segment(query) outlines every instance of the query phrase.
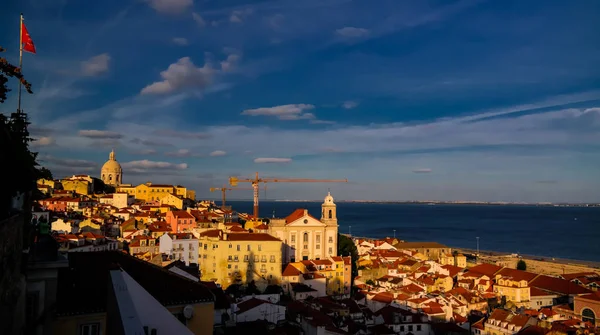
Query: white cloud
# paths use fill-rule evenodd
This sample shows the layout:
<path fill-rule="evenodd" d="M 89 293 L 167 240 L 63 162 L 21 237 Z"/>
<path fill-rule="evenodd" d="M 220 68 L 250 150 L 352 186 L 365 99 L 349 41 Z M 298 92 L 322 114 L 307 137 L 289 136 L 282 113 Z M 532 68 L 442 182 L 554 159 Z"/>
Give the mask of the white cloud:
<path fill-rule="evenodd" d="M 202 17 L 201 15 L 195 12 L 193 13 L 192 14 L 192 18 L 196 23 L 199 27 L 204 27 L 206 26 L 206 22 Z"/>
<path fill-rule="evenodd" d="M 166 70 L 161 72 L 160 75 L 163 80 L 151 84 L 142 89 L 141 94 L 164 94 L 182 90 L 205 90 L 212 82 L 214 71 L 207 63 L 202 67 L 196 67 L 189 57 L 183 57 L 176 62 L 170 65 Z"/>
<path fill-rule="evenodd" d="M 233 23 L 242 23 L 245 17 L 249 16 L 254 11 L 250 8 L 248 8 L 244 10 L 236 10 L 232 12 L 229 18 L 229 21 Z"/>
<path fill-rule="evenodd" d="M 226 60 L 222 61 L 221 62 L 221 70 L 224 72 L 229 72 L 233 70 L 239 61 L 241 57 L 238 53 L 232 53 L 228 55 Z"/>
<path fill-rule="evenodd" d="M 111 58 L 108 53 L 104 53 L 93 57 L 85 61 L 81 62 L 81 70 L 84 76 L 95 76 L 99 75 L 108 71 L 109 65 Z"/>
<path fill-rule="evenodd" d="M 346 27 L 338 29 L 334 32 L 341 37 L 350 38 L 357 38 L 366 36 L 369 34 L 369 30 L 364 28 L 350 27 Z"/>
<path fill-rule="evenodd" d="M 245 110 L 241 113 L 242 115 L 257 116 L 273 116 L 281 120 L 290 120 L 311 119 L 315 118 L 314 114 L 310 113 L 306 113 L 305 111 L 314 109 L 316 106 L 309 104 L 290 104 L 286 105 L 283 105 L 271 107 L 265 107 L 253 109 L 249 109 Z"/>
<path fill-rule="evenodd" d="M 207 139 L 211 137 L 211 134 L 210 134 L 203 132 L 193 132 L 181 131 L 166 129 L 160 129 L 154 131 L 154 134 L 160 136 L 172 137 L 176 138 L 189 139 Z"/>
<path fill-rule="evenodd" d="M 79 136 L 88 138 L 97 139 L 119 139 L 123 137 L 123 135 L 122 134 L 111 131 L 101 130 L 80 130 L 78 133 Z"/>
<path fill-rule="evenodd" d="M 432 169 L 428 168 L 420 168 L 418 169 L 414 169 L 413 172 L 416 173 L 431 173 L 432 171 Z"/>
<path fill-rule="evenodd" d="M 49 136 L 43 136 L 45 137 L 40 137 L 36 139 L 31 144 L 32 147 L 44 147 L 51 146 L 55 145 L 56 142 L 54 138 Z"/>
<path fill-rule="evenodd" d="M 167 170 L 171 169 L 178 170 L 184 170 L 188 168 L 188 165 L 185 163 L 178 164 L 174 163 L 157 161 L 143 160 L 133 161 L 122 163 L 123 168 L 131 169 L 154 170 Z"/>
<path fill-rule="evenodd" d="M 345 101 L 342 105 L 343 108 L 348 109 L 352 109 L 357 107 L 358 106 L 358 102 L 352 101 Z"/>
<path fill-rule="evenodd" d="M 216 157 L 217 156 L 225 156 L 227 153 L 225 151 L 219 150 L 217 150 L 212 152 L 211 151 L 210 156 Z"/>
<path fill-rule="evenodd" d="M 149 5 L 158 12 L 162 14 L 167 14 L 171 15 L 178 14 L 182 13 L 188 9 L 188 8 L 193 6 L 193 0 L 146 0 Z"/>
<path fill-rule="evenodd" d="M 254 163 L 289 163 L 293 160 L 290 158 L 256 158 L 255 160 L 254 158 Z"/>
<path fill-rule="evenodd" d="M 200 157 L 200 155 L 198 154 L 193 153 L 191 150 L 187 149 L 179 149 L 179 150 L 172 152 L 166 152 L 165 155 L 171 157 L 181 157 L 179 158 L 186 157 Z"/>
<path fill-rule="evenodd" d="M 75 159 L 68 159 L 60 158 L 48 155 L 40 156 L 39 161 L 43 165 L 50 164 L 50 166 L 66 167 L 77 168 L 94 168 L 98 167 L 98 163 L 92 161 Z"/>
<path fill-rule="evenodd" d="M 172 40 L 173 43 L 177 45 L 184 46 L 188 45 L 189 43 L 187 39 L 182 37 L 174 37 Z"/>

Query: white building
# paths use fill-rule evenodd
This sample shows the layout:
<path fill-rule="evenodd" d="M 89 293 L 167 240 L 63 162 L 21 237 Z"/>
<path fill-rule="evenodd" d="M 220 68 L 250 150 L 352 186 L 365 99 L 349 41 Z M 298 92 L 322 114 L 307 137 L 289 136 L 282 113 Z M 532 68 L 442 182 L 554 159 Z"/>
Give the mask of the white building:
<path fill-rule="evenodd" d="M 276 324 L 280 321 L 285 320 L 286 308 L 285 306 L 277 305 L 262 299 L 251 298 L 240 303 L 235 306 L 235 322 L 252 322 L 258 320 L 266 320 L 269 322 Z"/>
<path fill-rule="evenodd" d="M 130 206 L 134 203 L 135 197 L 126 193 L 114 193 L 110 194 L 104 196 L 99 199 L 100 203 L 103 204 L 111 205 L 120 209 Z"/>
<path fill-rule="evenodd" d="M 160 253 L 168 255 L 172 260 L 182 260 L 188 267 L 190 263 L 199 263 L 199 254 L 198 250 L 199 242 L 192 233 L 171 233 L 162 235 L 159 239 L 160 240 L 159 249 Z"/>
<path fill-rule="evenodd" d="M 322 205 L 322 214 L 320 220 L 310 215 L 306 209 L 297 209 L 285 219 L 271 219 L 269 226 L 269 233 L 274 236 L 284 241 L 284 245 L 283 262 L 292 262 L 311 259 L 325 259 L 331 256 L 337 256 L 338 234 L 338 224 L 336 212 L 336 205 L 332 196 L 329 192 Z"/>

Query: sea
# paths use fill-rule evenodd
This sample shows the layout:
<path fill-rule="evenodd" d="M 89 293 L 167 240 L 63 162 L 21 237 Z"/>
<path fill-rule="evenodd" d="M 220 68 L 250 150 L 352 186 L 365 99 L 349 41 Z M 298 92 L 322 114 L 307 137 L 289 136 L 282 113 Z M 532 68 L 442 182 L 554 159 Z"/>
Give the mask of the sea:
<path fill-rule="evenodd" d="M 434 241 L 456 248 L 476 249 L 478 236 L 480 250 L 533 255 L 543 257 L 600 262 L 600 207 L 566 207 L 514 205 L 420 204 L 338 202 L 337 209 L 339 232 L 354 236 L 378 238 L 395 236 L 406 241 Z M 306 208 L 315 218 L 320 218 L 322 202 L 260 201 L 260 217 L 285 217 L 298 208 Z M 237 212 L 252 213 L 252 201 L 228 201 L 227 205 L 231 205 Z"/>

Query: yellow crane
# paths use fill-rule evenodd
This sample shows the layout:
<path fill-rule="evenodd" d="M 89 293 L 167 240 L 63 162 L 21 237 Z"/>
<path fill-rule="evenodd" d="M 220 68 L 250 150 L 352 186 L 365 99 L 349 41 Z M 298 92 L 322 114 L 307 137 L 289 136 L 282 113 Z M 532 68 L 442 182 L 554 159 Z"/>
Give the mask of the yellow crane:
<path fill-rule="evenodd" d="M 222 195 L 222 207 L 225 208 L 226 202 L 226 194 L 228 191 L 239 190 L 252 190 L 252 188 L 228 188 L 224 186 L 223 187 L 217 188 L 216 187 L 210 188 L 210 192 L 219 191 L 221 191 Z"/>
<path fill-rule="evenodd" d="M 264 183 L 278 182 L 299 183 L 326 182 L 348 182 L 348 179 L 313 179 L 291 178 L 259 178 L 258 172 L 256 172 L 255 178 L 246 178 L 230 177 L 229 180 L 230 185 L 233 187 L 237 186 L 241 182 L 247 182 L 252 184 L 254 205 L 253 210 L 253 219 L 258 221 L 259 215 L 259 184 Z"/>

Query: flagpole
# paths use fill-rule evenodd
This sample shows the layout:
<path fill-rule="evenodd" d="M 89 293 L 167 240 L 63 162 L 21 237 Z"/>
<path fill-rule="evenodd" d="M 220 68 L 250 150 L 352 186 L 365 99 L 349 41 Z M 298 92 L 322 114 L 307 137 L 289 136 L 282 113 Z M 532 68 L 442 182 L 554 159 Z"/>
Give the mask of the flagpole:
<path fill-rule="evenodd" d="M 19 68 L 22 75 L 22 71 L 23 49 L 23 43 L 22 39 L 23 33 L 23 22 L 24 20 L 22 12 L 20 15 L 20 32 L 19 41 L 20 39 L 19 48 Z M 19 80 L 18 93 L 18 104 L 17 113 L 21 113 L 21 95 L 22 85 L 21 80 Z"/>

